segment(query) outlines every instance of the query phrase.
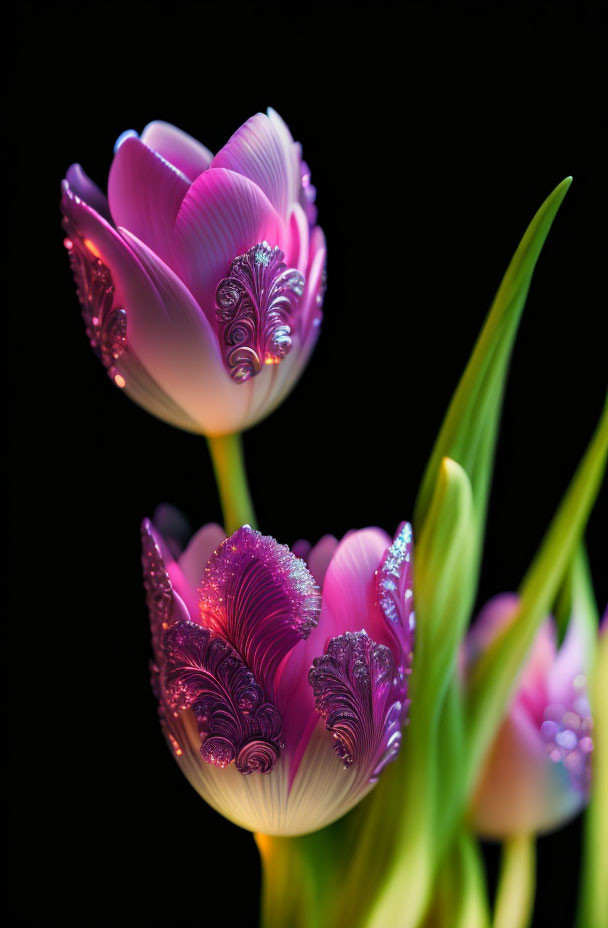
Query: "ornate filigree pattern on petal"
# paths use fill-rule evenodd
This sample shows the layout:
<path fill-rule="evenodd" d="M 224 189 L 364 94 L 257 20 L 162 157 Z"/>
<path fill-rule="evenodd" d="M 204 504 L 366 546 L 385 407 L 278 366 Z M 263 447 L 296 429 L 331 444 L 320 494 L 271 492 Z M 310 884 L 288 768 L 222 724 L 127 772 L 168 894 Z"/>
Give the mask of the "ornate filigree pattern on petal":
<path fill-rule="evenodd" d="M 206 762 L 222 768 L 233 762 L 241 773 L 249 774 L 255 771 L 266 773 L 272 769 L 283 746 L 281 731 L 282 723 L 278 709 L 264 698 L 263 690 L 237 653 L 222 639 L 212 634 L 210 630 L 190 622 L 178 622 L 168 630 L 164 638 L 165 663 L 164 686 L 170 708 L 175 712 L 191 709 L 195 715 L 201 738 L 201 755 Z"/>
<path fill-rule="evenodd" d="M 271 248 L 265 241 L 250 248 L 245 255 L 237 256 L 231 263 L 227 277 L 219 282 L 216 292 L 217 319 L 220 327 L 219 334 L 224 353 L 224 359 L 233 381 L 244 382 L 259 372 L 264 364 L 278 363 L 289 352 L 300 299 L 304 288 L 304 277 L 298 270 L 285 266 L 283 252 L 277 247 Z"/>
<path fill-rule="evenodd" d="M 400 747 L 404 705 L 401 699 L 401 688 L 392 653 L 388 647 L 376 643 L 363 631 L 354 633 L 348 632 L 331 640 L 323 656 L 315 658 L 309 674 L 309 680 L 314 692 L 316 709 L 325 720 L 327 729 L 334 734 L 336 753 L 346 768 L 355 762 L 365 771 L 370 782 L 375 781 L 386 764 L 395 757 Z"/>
<path fill-rule="evenodd" d="M 154 658 L 150 665 L 151 684 L 154 694 L 158 700 L 158 712 L 162 727 L 175 753 L 179 756 L 183 752 L 178 738 L 178 732 L 174 730 L 171 719 L 165 708 L 166 697 L 164 689 L 164 668 L 165 664 L 164 635 L 167 629 L 174 623 L 188 617 L 186 608 L 173 591 L 173 587 L 151 524 L 150 519 L 144 519 L 141 527 L 142 561 L 146 599 L 149 614 Z"/>
<path fill-rule="evenodd" d="M 283 659 L 300 640 L 306 638 L 317 624 L 320 610 L 320 594 L 313 578 L 303 561 L 293 555 L 289 548 L 245 525 L 223 542 L 211 558 L 205 570 L 200 599 L 202 623 L 230 642 L 270 694 L 277 668 Z"/>
<path fill-rule="evenodd" d="M 413 541 L 411 524 L 405 522 L 398 529 L 392 545 L 388 549 L 377 572 L 376 579 L 379 604 L 398 647 L 404 656 L 403 665 L 398 669 L 406 674 L 411 673 L 415 627 L 415 618 L 413 608 L 412 568 L 411 558 Z"/>
<path fill-rule="evenodd" d="M 110 270 L 96 253 L 93 244 L 80 236 L 66 215 L 63 220 L 63 225 L 67 234 L 64 244 L 68 252 L 86 330 L 91 346 L 102 362 L 112 380 L 120 387 L 125 387 L 125 379 L 117 370 L 115 364 L 125 349 L 127 342 L 127 317 L 125 309 L 121 307 L 114 307 L 115 290 Z"/>

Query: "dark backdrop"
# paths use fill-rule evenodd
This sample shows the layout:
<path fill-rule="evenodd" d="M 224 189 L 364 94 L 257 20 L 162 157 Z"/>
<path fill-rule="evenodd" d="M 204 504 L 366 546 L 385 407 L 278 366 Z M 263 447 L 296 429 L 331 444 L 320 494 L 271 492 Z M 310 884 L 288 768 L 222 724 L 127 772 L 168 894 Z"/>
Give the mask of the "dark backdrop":
<path fill-rule="evenodd" d="M 246 117 L 272 104 L 304 145 L 318 191 L 319 218 L 329 242 L 329 280 L 322 336 L 306 375 L 280 410 L 245 437 L 252 487 L 263 530 L 285 542 L 377 523 L 390 531 L 411 513 L 418 483 L 444 409 L 511 254 L 538 204 L 567 173 L 575 176 L 537 269 L 512 363 L 496 467 L 480 599 L 517 586 L 588 440 L 601 409 L 606 380 L 606 348 L 601 329 L 605 284 L 600 197 L 605 185 L 600 145 L 602 24 L 598 12 L 580 5 L 313 5 L 229 4 L 24 5 L 4 39 L 10 59 L 8 168 L 3 187 L 15 195 L 14 262 L 4 280 L 16 289 L 4 304 L 8 394 L 14 403 L 11 483 L 4 484 L 13 512 L 9 668 L 14 673 L 4 704 L 15 731 L 12 752 L 9 923 L 36 925 L 146 925 L 255 924 L 259 871 L 252 839 L 211 811 L 188 785 L 163 744 L 148 683 L 149 641 L 140 580 L 138 525 L 164 499 L 184 508 L 195 527 L 220 515 L 205 443 L 148 416 L 111 385 L 86 342 L 62 241 L 58 207 L 60 178 L 76 159 L 103 186 L 118 133 L 157 118 L 175 122 L 216 151 Z M 571 924 L 577 873 L 581 823 L 541 841 L 538 924 Z M 606 491 L 587 533 L 600 601 L 608 599 L 605 557 Z"/>

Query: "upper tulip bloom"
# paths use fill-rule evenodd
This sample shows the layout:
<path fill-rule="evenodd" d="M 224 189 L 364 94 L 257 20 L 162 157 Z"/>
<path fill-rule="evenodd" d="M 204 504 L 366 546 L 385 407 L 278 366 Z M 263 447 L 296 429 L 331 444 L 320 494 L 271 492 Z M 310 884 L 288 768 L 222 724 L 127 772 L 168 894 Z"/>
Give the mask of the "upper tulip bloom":
<path fill-rule="evenodd" d="M 154 655 L 153 680 L 164 730 L 176 758 L 192 785 L 214 808 L 243 828 L 275 835 L 295 835 L 317 830 L 343 815 L 367 793 L 399 748 L 408 704 L 407 685 L 412 655 L 414 622 L 411 583 L 411 528 L 404 523 L 393 542 L 378 528 L 349 532 L 340 543 L 328 535 L 309 551 L 308 563 L 274 540 L 244 525 L 227 539 L 219 525 L 204 525 L 181 554 L 174 540 L 146 519 L 142 528 L 144 576 L 151 621 Z"/>
<path fill-rule="evenodd" d="M 133 132 L 124 133 L 118 141 L 109 176 L 108 199 L 76 163 L 69 168 L 61 192 L 67 246 L 89 339 L 115 383 L 148 411 L 185 430 L 216 436 L 240 431 L 266 416 L 290 391 L 308 360 L 318 334 L 325 282 L 325 241 L 321 229 L 315 225 L 314 191 L 301 151 L 278 114 L 271 110 L 248 120 L 215 156 L 197 141 L 166 122 L 152 122 L 139 137 Z"/>
<path fill-rule="evenodd" d="M 540 629 L 521 677 L 516 694 L 490 751 L 472 804 L 472 819 L 477 832 L 484 836 L 498 838 L 551 830 L 566 822 L 586 804 L 591 771 L 592 725 L 587 694 L 585 639 L 580 623 L 574 614 L 561 647 L 557 649 L 555 623 L 550 617 Z M 467 660 L 472 663 L 515 615 L 519 598 L 514 595 L 501 595 L 490 601 L 482 611 L 467 637 Z"/>

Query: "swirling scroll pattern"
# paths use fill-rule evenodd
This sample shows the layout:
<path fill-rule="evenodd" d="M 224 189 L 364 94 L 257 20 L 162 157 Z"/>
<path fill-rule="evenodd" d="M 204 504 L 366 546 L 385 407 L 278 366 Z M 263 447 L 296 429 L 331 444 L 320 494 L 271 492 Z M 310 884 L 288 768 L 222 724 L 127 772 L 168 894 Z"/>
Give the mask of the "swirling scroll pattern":
<path fill-rule="evenodd" d="M 356 763 L 371 782 L 375 782 L 382 770 L 396 755 L 400 746 L 404 707 L 401 697 L 401 688 L 393 656 L 389 648 L 376 642 L 364 631 L 346 633 L 330 640 L 324 655 L 314 659 L 309 675 L 317 710 L 325 720 L 327 729 L 334 734 L 336 754 L 346 768 Z"/>
<path fill-rule="evenodd" d="M 297 311 L 304 288 L 305 278 L 298 270 L 285 266 L 283 252 L 277 247 L 271 248 L 266 241 L 255 245 L 244 254 L 233 259 L 226 278 L 222 279 L 216 288 L 216 307 L 220 341 L 224 349 L 224 360 L 233 380 L 241 384 L 259 373 L 263 364 L 274 364 L 283 359 L 291 348 L 293 331 L 297 320 Z"/>
<path fill-rule="evenodd" d="M 283 746 L 281 716 L 275 706 L 265 700 L 263 691 L 238 654 L 222 639 L 212 634 L 210 630 L 190 622 L 178 622 L 167 631 L 164 638 L 165 663 L 164 684 L 169 705 L 174 712 L 191 709 L 195 715 L 201 739 L 201 755 L 205 761 L 221 768 L 233 762 L 241 773 L 249 774 L 255 771 L 266 773 L 272 769 Z"/>

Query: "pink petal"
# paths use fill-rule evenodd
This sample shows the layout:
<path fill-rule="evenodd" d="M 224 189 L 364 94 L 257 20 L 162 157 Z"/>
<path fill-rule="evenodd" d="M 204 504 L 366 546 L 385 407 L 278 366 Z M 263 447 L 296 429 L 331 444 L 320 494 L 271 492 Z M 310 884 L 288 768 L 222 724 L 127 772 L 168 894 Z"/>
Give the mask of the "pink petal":
<path fill-rule="evenodd" d="M 525 705 L 530 715 L 535 718 L 538 726 L 542 720 L 542 714 L 547 703 L 547 683 L 548 675 L 556 654 L 554 625 L 552 620 L 548 619 L 539 630 L 519 678 L 515 698 Z M 500 594 L 491 599 L 483 608 L 469 632 L 466 640 L 467 658 L 469 664 L 474 663 L 484 651 L 488 649 L 500 633 L 515 619 L 520 598 L 515 594 Z"/>
<path fill-rule="evenodd" d="M 314 633 L 318 639 L 322 635 L 325 641 L 349 631 L 353 632 L 365 629 L 376 642 L 392 647 L 393 643 L 386 627 L 386 623 L 377 601 L 376 574 L 386 550 L 391 544 L 391 538 L 380 528 L 369 528 L 348 533 L 339 544 L 325 574 L 322 610 L 318 630 Z M 324 646 L 316 653 L 324 653 Z"/>
<path fill-rule="evenodd" d="M 548 756 L 538 728 L 523 706 L 514 705 L 498 734 L 484 768 L 472 805 L 472 819 L 476 831 L 484 837 L 501 838 L 513 835 L 549 830 L 566 821 L 580 809 L 585 801 L 582 792 L 573 788 L 569 775 L 562 765 L 553 763 Z"/>
<path fill-rule="evenodd" d="M 324 237 L 315 236 L 311 241 L 311 246 L 309 266 L 306 275 L 306 283 L 301 305 L 301 318 L 300 325 L 304 340 L 314 339 L 313 344 L 318 336 L 318 331 L 322 318 L 322 308 L 325 286 L 326 252 L 324 244 Z"/>
<path fill-rule="evenodd" d="M 179 559 L 179 566 L 185 578 L 194 591 L 199 591 L 205 575 L 205 569 L 210 558 L 226 537 L 226 532 L 221 526 L 215 523 L 208 523 L 198 530 L 192 538 Z"/>
<path fill-rule="evenodd" d="M 321 538 L 319 542 L 312 548 L 308 558 L 308 568 L 319 585 L 322 589 L 329 564 L 335 553 L 338 546 L 338 540 L 332 534 L 327 534 Z"/>
<path fill-rule="evenodd" d="M 286 218 L 290 203 L 291 167 L 284 140 L 277 130 L 276 126 L 266 115 L 258 113 L 241 126 L 211 162 L 211 169 L 222 168 L 237 172 L 253 181 L 266 195 L 271 203 L 280 215 Z"/>
<path fill-rule="evenodd" d="M 392 651 L 384 645 L 378 645 L 364 630 L 357 633 L 348 632 L 330 641 L 324 653 L 315 657 L 308 677 L 315 696 L 316 709 L 326 721 L 327 729 L 333 734 L 335 751 L 339 760 L 347 767 L 355 764 L 363 782 L 374 782 L 388 763 L 395 758 L 401 744 L 401 728 L 405 714 L 404 689 L 399 683 Z"/>
<path fill-rule="evenodd" d="M 274 128 L 278 138 L 280 139 L 288 169 L 288 199 L 290 203 L 297 202 L 299 197 L 301 181 L 300 158 L 298 154 L 298 148 L 287 125 L 281 117 L 273 108 L 269 107 L 267 111 L 268 117 Z"/>
<path fill-rule="evenodd" d="M 585 695 L 587 677 L 592 659 L 594 642 L 590 638 L 588 624 L 574 612 L 571 617 L 566 635 L 549 671 L 547 680 L 550 702 L 568 704 L 576 695 L 574 690 L 579 690 L 581 695 Z"/>
<path fill-rule="evenodd" d="M 393 643 L 376 598 L 375 572 L 392 540 L 382 530 L 373 528 L 348 533 L 337 546 L 325 574 L 320 621 L 307 639 L 294 648 L 282 665 L 276 679 L 277 703 L 285 718 L 286 749 L 292 757 L 290 776 L 291 783 L 318 719 L 312 690 L 308 681 L 308 673 L 314 659 L 325 652 L 328 641 L 349 631 L 356 632 L 365 629 L 372 638 L 392 648 Z"/>
<path fill-rule="evenodd" d="M 254 245 L 263 241 L 284 248 L 286 240 L 284 225 L 266 197 L 252 181 L 228 170 L 210 169 L 198 177 L 183 200 L 176 220 L 172 264 L 190 289 L 209 318 L 215 320 L 215 295 L 218 283 L 228 274 L 231 261 Z"/>
<path fill-rule="evenodd" d="M 108 193 L 111 212 L 116 225 L 127 229 L 148 246 L 166 262 L 169 256 L 176 216 L 190 185 L 185 175 L 140 140 L 130 136 L 121 144 L 116 153 L 110 171 L 108 186 Z"/>
<path fill-rule="evenodd" d="M 154 373 L 154 377 L 199 426 L 205 434 L 222 433 L 237 429 L 245 419 L 251 398 L 247 385 L 233 384 L 225 369 L 215 332 L 185 286 L 173 271 L 132 235 L 125 231 L 123 235 L 143 265 L 164 312 L 152 315 L 144 306 L 133 320 L 132 333 L 133 347 L 146 367 Z"/>
<path fill-rule="evenodd" d="M 86 174 L 80 164 L 75 163 L 71 165 L 66 173 L 66 179 L 72 191 L 82 200 L 95 210 L 101 216 L 111 223 L 111 219 L 107 197 L 99 187 Z"/>
<path fill-rule="evenodd" d="M 308 222 L 305 214 L 301 206 L 297 203 L 292 205 L 289 220 L 289 226 L 291 237 L 288 256 L 289 265 L 295 267 L 305 275 L 307 274 L 309 259 L 309 242 L 310 236 Z"/>
<path fill-rule="evenodd" d="M 171 556 L 162 538 L 148 519 L 144 519 L 141 527 L 142 561 L 146 599 L 149 611 L 153 646 L 156 663 L 160 666 L 162 662 L 162 639 L 164 630 L 172 624 L 190 619 L 188 609 L 175 586 L 174 581 L 170 574 Z"/>
<path fill-rule="evenodd" d="M 168 122 L 160 121 L 153 121 L 146 126 L 141 135 L 141 141 L 158 153 L 178 169 L 192 182 L 204 171 L 208 168 L 213 158 L 213 154 L 204 146 L 194 138 Z"/>
<path fill-rule="evenodd" d="M 301 560 L 269 536 L 264 536 L 244 525 L 221 544 L 206 566 L 200 601 L 202 623 L 228 641 L 239 652 L 258 681 L 262 682 L 267 693 L 272 693 L 275 687 L 275 674 L 281 662 L 296 645 L 308 636 L 318 620 L 320 598 L 312 577 Z"/>
<path fill-rule="evenodd" d="M 466 640 L 467 660 L 472 663 L 477 660 L 480 654 L 485 651 L 504 627 L 513 619 L 519 603 L 519 597 L 513 593 L 506 593 L 495 596 L 486 603 L 470 628 Z"/>
<path fill-rule="evenodd" d="M 246 420 L 252 396 L 249 384 L 234 384 L 226 373 L 214 332 L 188 290 L 175 274 L 141 242 L 129 233 L 118 234 L 94 211 L 71 193 L 69 186 L 64 184 L 64 210 L 82 237 L 90 242 L 111 272 L 116 294 L 116 303 L 127 310 L 127 347 L 116 366 L 127 382 L 125 389 L 138 402 L 156 415 L 191 431 L 215 434 L 238 430 Z"/>

